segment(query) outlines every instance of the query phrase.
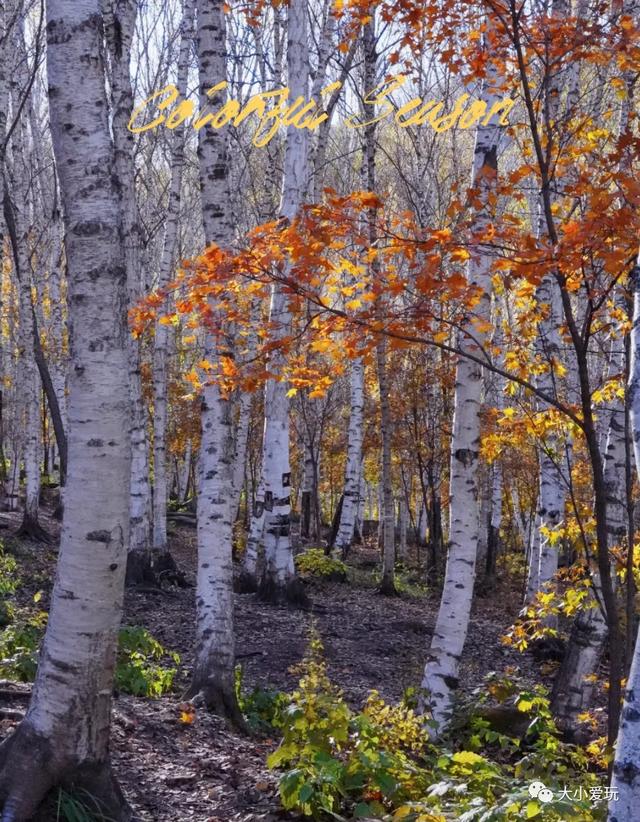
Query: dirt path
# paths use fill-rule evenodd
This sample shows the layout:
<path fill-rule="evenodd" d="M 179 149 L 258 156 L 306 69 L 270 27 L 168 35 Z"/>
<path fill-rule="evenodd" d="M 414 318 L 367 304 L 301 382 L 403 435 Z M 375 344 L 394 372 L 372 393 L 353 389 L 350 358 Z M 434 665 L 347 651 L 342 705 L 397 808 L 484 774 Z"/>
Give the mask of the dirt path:
<path fill-rule="evenodd" d="M 271 822 L 289 817 L 278 810 L 275 776 L 265 769 L 265 757 L 278 741 L 243 738 L 230 733 L 219 719 L 198 711 L 192 725 L 180 721 L 180 690 L 187 684 L 193 644 L 194 588 L 190 587 L 161 593 L 127 591 L 124 622 L 147 627 L 162 644 L 181 655 L 176 697 L 154 700 L 118 695 L 114 701 L 113 760 L 124 789 L 142 820 L 186 822 Z M 357 572 L 357 586 L 337 583 L 310 585 L 311 610 L 307 612 L 264 605 L 252 595 L 236 596 L 237 652 L 243 667 L 245 685 L 292 689 L 296 678 L 288 671 L 304 654 L 309 626 L 314 620 L 324 642 L 331 676 L 354 706 L 360 705 L 370 689 L 377 689 L 386 700 L 398 700 L 407 687 L 418 685 L 437 608 L 436 594 L 384 598 L 376 593 L 371 573 Z M 504 669 L 506 665 L 529 666 L 531 661 L 501 647 L 498 638 L 517 613 L 517 598 L 506 595 L 477 600 L 460 681 L 465 692 L 479 685 L 487 671 Z M 41 607 L 46 607 L 56 550 L 14 545 L 21 559 L 23 584 L 21 598 L 28 602 L 36 591 L 45 589 Z M 193 583 L 195 566 L 194 532 L 184 527 L 174 533 L 172 549 L 178 562 Z M 353 562 L 369 567 L 376 552 L 359 552 Z M 0 725 L 2 736 L 10 731 L 14 723 L 5 719 Z"/>

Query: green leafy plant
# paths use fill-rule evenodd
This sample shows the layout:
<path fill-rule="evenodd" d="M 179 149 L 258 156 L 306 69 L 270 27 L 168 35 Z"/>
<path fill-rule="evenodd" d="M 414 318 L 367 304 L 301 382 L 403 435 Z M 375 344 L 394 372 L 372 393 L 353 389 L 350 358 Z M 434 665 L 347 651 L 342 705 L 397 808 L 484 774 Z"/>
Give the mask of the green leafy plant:
<path fill-rule="evenodd" d="M 344 581 L 347 577 L 347 567 L 344 562 L 332 556 L 327 556 L 323 550 L 319 548 L 310 548 L 296 556 L 295 560 L 296 568 L 300 576 L 308 578 L 312 577 L 330 579 L 337 581 Z"/>
<path fill-rule="evenodd" d="M 139 626 L 127 626 L 120 629 L 114 684 L 117 689 L 136 696 L 160 697 L 171 690 L 177 670 L 180 659 L 178 654 L 164 648 L 151 634 L 148 630 Z M 174 666 L 166 667 L 169 662 L 174 662 Z"/>
<path fill-rule="evenodd" d="M 56 822 L 115 822 L 112 817 L 105 814 L 99 801 L 87 791 L 81 790 L 72 794 L 59 787 L 56 803 Z"/>
<path fill-rule="evenodd" d="M 235 686 L 238 703 L 250 729 L 255 732 L 269 733 L 281 725 L 281 713 L 287 703 L 287 696 L 276 689 L 255 687 L 250 692 L 243 688 L 243 673 L 242 666 L 237 665 L 235 669 Z"/>
<path fill-rule="evenodd" d="M 47 621 L 47 614 L 43 611 L 30 612 L 22 609 L 16 609 L 12 614 L 12 621 L 0 633 L 0 675 L 7 678 L 23 682 L 33 681 L 37 668 L 39 647 L 43 636 Z"/>
<path fill-rule="evenodd" d="M 19 582 L 17 571 L 17 564 L 15 558 L 10 555 L 5 553 L 2 543 L 0 543 L 0 597 L 6 597 L 14 595 Z"/>
<path fill-rule="evenodd" d="M 289 704 L 282 714 L 283 739 L 281 745 L 268 759 L 268 766 L 285 770 L 280 780 L 280 795 L 283 806 L 317 819 L 336 814 L 347 807 L 357 818 L 367 816 L 381 818 L 386 808 L 396 803 L 419 795 L 427 786 L 427 773 L 417 765 L 417 757 L 427 749 L 428 740 L 421 722 L 407 705 L 388 707 L 376 693 L 371 694 L 362 712 L 354 715 L 345 701 L 342 692 L 330 682 L 324 661 L 322 643 L 316 632 L 312 631 L 307 655 L 297 670 L 300 675 L 299 687 L 291 694 Z"/>
<path fill-rule="evenodd" d="M 5 553 L 2 543 L 0 543 L 0 628 L 5 627 L 13 621 L 15 615 L 13 606 L 8 599 L 14 595 L 18 585 L 19 581 L 17 573 L 17 564 L 15 559 L 11 556 Z"/>
<path fill-rule="evenodd" d="M 444 822 L 453 818 L 468 822 L 514 822 L 521 819 L 537 819 L 541 822 L 588 821 L 603 819 L 605 811 L 586 800 L 568 800 L 561 789 L 566 785 L 585 788 L 597 784 L 598 776 L 590 772 L 587 752 L 561 742 L 549 710 L 548 698 L 543 689 L 524 690 L 516 680 L 492 680 L 477 697 L 477 703 L 465 709 L 465 723 L 459 722 L 455 737 L 437 746 L 428 739 L 428 721 L 414 713 L 409 700 L 390 706 L 374 691 L 358 714 L 348 707 L 340 690 L 329 679 L 319 636 L 313 629 L 307 654 L 298 669 L 300 681 L 281 714 L 283 737 L 280 747 L 268 757 L 268 766 L 283 770 L 279 785 L 282 806 L 314 819 L 373 818 L 399 822 Z M 524 717 L 524 739 L 494 730 L 481 713 L 488 695 L 510 701 L 512 709 Z M 551 801 L 541 801 L 529 793 L 530 784 L 539 780 L 553 793 Z"/>

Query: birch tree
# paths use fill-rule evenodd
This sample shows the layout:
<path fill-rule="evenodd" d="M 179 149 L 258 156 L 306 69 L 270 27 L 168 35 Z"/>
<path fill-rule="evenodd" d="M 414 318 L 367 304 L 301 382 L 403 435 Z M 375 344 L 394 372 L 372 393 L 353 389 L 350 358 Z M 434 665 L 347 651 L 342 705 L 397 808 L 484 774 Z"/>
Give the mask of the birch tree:
<path fill-rule="evenodd" d="M 47 5 L 47 63 L 52 134 L 65 222 L 70 297 L 71 337 L 69 396 L 69 471 L 59 560 L 50 613 L 31 702 L 24 720 L 0 748 L 0 792 L 5 822 L 30 819 L 46 792 L 55 784 L 82 787 L 98 799 L 106 814 L 119 821 L 131 818 L 109 765 L 110 708 L 117 634 L 121 613 L 129 527 L 130 419 L 128 376 L 125 269 L 119 195 L 112 175 L 114 149 L 110 136 L 102 48 L 102 21 L 98 0 L 51 0 Z"/>
<path fill-rule="evenodd" d="M 143 278 L 143 244 L 142 229 L 135 188 L 135 170 L 133 152 L 133 134 L 126 128 L 133 109 L 133 93 L 130 77 L 131 49 L 137 14 L 136 0 L 102 0 L 106 39 L 109 49 L 109 75 L 114 123 L 115 170 L 122 190 L 122 206 L 125 259 L 129 305 L 133 306 L 141 298 Z M 127 579 L 129 583 L 139 582 L 152 577 L 150 550 L 150 515 L 149 448 L 147 433 L 147 415 L 142 395 L 141 368 L 141 355 L 139 343 L 132 336 L 128 337 L 132 418 L 131 433 L 132 462 L 131 467 L 130 541 Z"/>
<path fill-rule="evenodd" d="M 265 564 L 260 586 L 261 596 L 271 600 L 296 602 L 304 599 L 304 591 L 296 577 L 290 538 L 291 480 L 289 449 L 289 417 L 290 405 L 285 382 L 269 378 L 265 388 L 265 419 L 263 440 L 264 526 Z M 289 126 L 286 139 L 283 186 L 280 213 L 282 219 L 292 222 L 301 207 L 308 182 L 307 173 L 308 132 Z M 309 75 L 307 33 L 307 0 L 291 0 L 288 10 L 287 43 L 287 72 L 291 98 L 307 97 Z M 282 336 L 286 335 L 291 321 L 287 295 L 278 283 L 272 286 L 269 319 Z M 276 349 L 273 353 L 270 366 L 277 374 L 283 363 L 282 354 Z"/>
<path fill-rule="evenodd" d="M 232 513 L 234 438 L 231 400 L 216 383 L 208 382 L 202 389 L 201 443 L 198 465 L 197 527 L 198 559 L 196 602 L 196 655 L 190 694 L 201 694 L 207 707 L 243 727 L 243 721 L 236 699 L 234 674 L 235 660 L 233 613 Z M 205 128 L 199 131 L 200 180 L 205 241 L 224 247 L 233 241 L 234 228 L 229 208 L 228 130 Z M 207 91 L 227 77 L 225 5 L 220 1 L 199 0 L 197 8 L 197 38 L 200 98 L 202 106 L 207 102 L 213 106 L 224 103 L 224 90 L 211 95 Z M 218 361 L 224 349 L 223 331 L 216 325 L 221 319 L 214 299 L 210 303 L 210 324 L 205 337 L 204 356 L 212 362 Z"/>
<path fill-rule="evenodd" d="M 466 352 L 477 356 L 484 346 L 486 334 L 485 328 L 490 316 L 491 288 L 491 256 L 478 243 L 473 249 L 467 270 L 467 281 L 478 290 L 479 298 L 473 317 L 468 318 L 474 329 L 469 335 L 461 333 L 458 345 L 462 352 L 456 365 L 455 403 L 451 447 L 449 535 L 448 555 L 441 601 L 422 681 L 423 696 L 420 703 L 423 711 L 429 711 L 435 724 L 434 733 L 440 734 L 447 728 L 452 715 L 454 694 L 458 684 L 460 660 L 467 636 L 474 584 L 479 522 L 478 472 L 480 435 L 480 410 L 482 387 L 482 369 L 478 363 L 464 356 Z M 497 159 L 501 130 L 495 113 L 486 125 L 478 125 L 476 133 L 471 185 L 479 190 L 483 207 L 476 214 L 473 235 L 479 239 L 492 220 L 491 194 L 497 182 Z M 479 97 L 490 111 L 498 98 L 496 73 L 494 69 L 483 82 Z"/>
<path fill-rule="evenodd" d="M 167 504 L 168 500 L 166 447 L 168 404 L 167 399 L 167 367 L 169 335 L 169 326 L 162 322 L 157 322 L 155 328 L 153 358 L 153 461 L 154 471 L 153 494 L 153 549 L 154 563 L 157 570 L 172 570 L 176 567 L 170 558 L 167 543 Z M 164 234 L 157 286 L 162 290 L 168 284 L 176 259 L 186 135 L 184 126 L 180 126 L 171 133 L 170 177 L 167 209 L 165 217 Z M 177 71 L 176 87 L 182 98 L 186 95 L 189 64 L 193 40 L 194 0 L 184 0 Z"/>
<path fill-rule="evenodd" d="M 350 365 L 350 410 L 347 452 L 347 463 L 345 473 L 344 493 L 340 521 L 335 546 L 342 556 L 346 556 L 353 540 L 360 499 L 360 492 L 362 465 L 363 419 L 364 403 L 364 365 L 361 358 L 357 358 Z"/>

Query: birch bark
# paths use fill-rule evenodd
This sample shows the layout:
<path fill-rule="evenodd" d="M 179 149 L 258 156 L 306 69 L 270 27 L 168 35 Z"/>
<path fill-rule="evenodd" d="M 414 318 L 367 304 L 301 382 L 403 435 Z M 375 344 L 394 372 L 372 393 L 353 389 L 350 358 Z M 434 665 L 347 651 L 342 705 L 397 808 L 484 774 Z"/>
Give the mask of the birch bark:
<path fill-rule="evenodd" d="M 441 734 L 447 727 L 452 715 L 454 694 L 458 684 L 459 663 L 467 635 L 474 583 L 479 516 L 478 477 L 482 367 L 463 356 L 465 351 L 477 354 L 484 346 L 486 333 L 483 329 L 490 317 L 491 259 L 481 246 L 474 249 L 468 264 L 467 275 L 469 283 L 477 288 L 480 298 L 475 310 L 476 321 L 471 337 L 461 336 L 458 344 L 462 351 L 458 359 L 456 372 L 454 417 L 451 448 L 449 548 L 441 602 L 422 681 L 423 695 L 421 705 L 422 711 L 429 711 L 435 724 L 433 735 Z M 497 182 L 497 155 L 501 129 L 495 116 L 488 123 L 477 127 L 471 185 L 478 189 L 484 205 L 477 215 L 474 231 L 479 237 L 492 220 L 492 212 L 489 196 Z M 491 86 L 496 83 L 495 72 L 489 72 L 479 95 L 490 110 L 499 97 Z"/>
<path fill-rule="evenodd" d="M 49 0 L 47 7 L 47 61 L 52 135 L 64 211 L 69 281 L 71 362 L 69 388 L 69 472 L 60 552 L 48 624 L 30 706 L 24 720 L 0 748 L 0 787 L 4 822 L 16 822 L 30 818 L 48 789 L 56 784 L 82 786 L 100 801 L 106 815 L 121 821 L 132 817 L 112 776 L 109 764 L 109 734 L 112 681 L 122 604 L 129 527 L 130 417 L 127 357 L 126 286 L 119 197 L 113 176 L 114 152 L 110 136 L 102 48 L 102 20 L 98 0 Z"/>
<path fill-rule="evenodd" d="M 303 601 L 305 597 L 301 584 L 296 578 L 290 539 L 291 481 L 289 450 L 289 402 L 286 385 L 283 381 L 270 379 L 265 387 L 265 419 L 263 444 L 264 520 L 265 565 L 260 585 L 260 595 L 268 600 L 296 602 Z M 289 221 L 294 219 L 303 203 L 307 182 L 308 132 L 290 126 L 287 131 L 284 165 L 283 189 L 280 209 L 281 217 Z M 288 10 L 287 47 L 288 82 L 292 99 L 308 96 L 308 69 L 307 0 L 291 0 Z M 287 297 L 278 283 L 271 286 L 270 321 L 277 328 L 276 335 L 287 335 L 290 324 L 290 316 Z M 283 363 L 282 353 L 275 349 L 269 369 L 278 374 Z"/>
<path fill-rule="evenodd" d="M 610 802 L 608 822 L 628 822 L 635 818 L 640 799 L 640 632 L 637 632 L 633 658 L 626 686 L 619 730 L 616 743 L 612 780 L 612 787 L 617 793 L 617 799 Z M 633 291 L 633 316 L 630 337 L 630 355 L 629 382 L 627 387 L 634 455 L 637 473 L 640 478 L 640 254 L 631 275 L 631 283 Z"/>
<path fill-rule="evenodd" d="M 142 229 L 135 188 L 135 170 L 133 154 L 133 134 L 126 128 L 133 109 L 133 95 L 130 77 L 131 46 L 136 22 L 137 6 L 135 0 L 101 0 L 110 61 L 110 79 L 115 157 L 115 171 L 120 185 L 127 288 L 129 305 L 134 305 L 142 296 Z M 150 544 L 150 518 L 151 492 L 149 478 L 149 446 L 147 434 L 147 415 L 142 393 L 140 343 L 129 334 L 128 340 L 132 422 L 130 427 L 131 445 L 130 511 L 129 550 L 127 582 L 131 584 L 155 578 L 151 567 Z"/>
<path fill-rule="evenodd" d="M 167 536 L 167 471 L 166 448 L 168 408 L 167 397 L 167 369 L 169 326 L 157 321 L 155 328 L 153 358 L 153 395 L 154 399 L 153 432 L 153 459 L 154 473 L 153 496 L 153 551 L 155 564 L 163 567 L 173 565 L 168 557 Z M 179 126 L 172 134 L 169 193 L 165 222 L 165 230 L 157 284 L 159 290 L 167 286 L 176 261 L 182 181 L 184 161 L 185 131 L 183 126 Z M 193 40 L 194 0 L 184 0 L 176 84 L 181 99 L 186 96 L 189 62 Z"/>
<path fill-rule="evenodd" d="M 233 615 L 232 511 L 234 439 L 233 434 L 232 402 L 215 383 L 207 383 L 202 390 L 201 441 L 198 466 L 197 523 L 198 562 L 196 598 L 196 653 L 190 693 L 202 695 L 208 708 L 225 717 L 238 727 L 245 726 L 237 701 L 234 682 L 235 650 Z M 205 241 L 224 247 L 232 241 L 234 228 L 229 207 L 228 129 L 202 128 L 199 133 L 200 182 Z M 223 1 L 197 0 L 197 39 L 201 107 L 208 103 L 214 108 L 225 103 L 225 91 L 209 97 L 207 90 L 227 76 L 226 53 L 226 21 Z M 222 337 L 216 305 L 214 301 L 209 305 L 211 325 L 205 336 L 204 355 L 209 361 L 216 362 L 221 354 Z"/>
<path fill-rule="evenodd" d="M 363 422 L 364 402 L 364 365 L 361 359 L 357 358 L 350 364 L 350 414 L 348 434 L 347 459 L 344 488 L 344 494 L 339 527 L 335 544 L 336 550 L 346 557 L 353 541 L 355 525 L 359 507 L 362 465 Z"/>

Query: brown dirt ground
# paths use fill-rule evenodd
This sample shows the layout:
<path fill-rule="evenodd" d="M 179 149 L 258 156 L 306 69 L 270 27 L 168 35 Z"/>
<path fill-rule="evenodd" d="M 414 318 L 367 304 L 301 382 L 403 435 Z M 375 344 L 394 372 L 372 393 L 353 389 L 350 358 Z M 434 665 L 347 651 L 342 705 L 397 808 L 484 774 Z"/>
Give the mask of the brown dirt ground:
<path fill-rule="evenodd" d="M 114 701 L 112 752 L 115 768 L 126 794 L 142 820 L 189 822 L 270 822 L 291 817 L 278 810 L 275 776 L 266 769 L 265 758 L 278 740 L 245 738 L 231 733 L 219 719 L 200 711 L 191 725 L 180 721 L 180 689 L 187 683 L 193 643 L 194 587 L 157 592 L 126 592 L 124 622 L 147 627 L 164 646 L 181 654 L 176 696 L 156 700 L 117 695 Z M 314 620 L 325 644 L 330 674 L 354 706 L 360 704 L 372 688 L 389 700 L 397 700 L 408 686 L 418 685 L 439 601 L 435 592 L 385 598 L 376 593 L 370 568 L 376 557 L 376 551 L 362 549 L 353 555 L 352 583 L 309 584 L 311 610 L 301 611 L 261 604 L 252 594 L 236 596 L 237 652 L 243 666 L 245 684 L 291 689 L 296 679 L 289 669 L 303 658 L 309 624 Z M 499 637 L 518 613 L 519 594 L 500 587 L 491 597 L 477 598 L 461 675 L 461 687 L 465 693 L 480 685 L 485 674 L 515 665 L 529 676 L 535 663 L 500 645 Z M 31 602 L 35 591 L 44 590 L 41 607 L 46 607 L 55 560 L 56 549 L 20 543 L 10 537 L 19 521 L 11 514 L 2 514 L 0 536 L 20 560 L 23 583 L 20 598 Z M 191 583 L 195 582 L 195 531 L 182 527 L 171 531 L 171 547 L 175 558 Z M 16 721 L 3 718 L 0 722 L 0 738 L 9 733 Z M 0 698 L 0 708 L 21 708 L 19 701 Z M 56 535 L 60 527 L 45 515 L 42 522 Z"/>

